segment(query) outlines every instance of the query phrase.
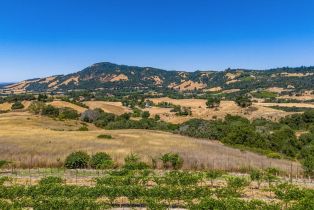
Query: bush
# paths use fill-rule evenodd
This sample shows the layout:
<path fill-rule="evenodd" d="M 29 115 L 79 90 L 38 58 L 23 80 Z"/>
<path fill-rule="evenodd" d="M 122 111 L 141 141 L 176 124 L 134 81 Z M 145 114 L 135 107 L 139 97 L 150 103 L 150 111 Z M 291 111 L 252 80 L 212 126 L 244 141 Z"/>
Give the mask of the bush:
<path fill-rule="evenodd" d="M 208 108 L 212 108 L 219 107 L 221 99 L 218 97 L 209 97 L 207 100 L 206 104 Z"/>
<path fill-rule="evenodd" d="M 42 110 L 42 115 L 48 116 L 51 117 L 57 117 L 59 116 L 59 112 L 60 112 L 58 108 L 54 107 L 51 105 L 46 105 L 48 106 L 44 106 Z"/>
<path fill-rule="evenodd" d="M 89 130 L 87 126 L 83 125 L 85 126 L 81 126 L 78 130 L 79 131 L 88 131 Z"/>
<path fill-rule="evenodd" d="M 73 169 L 83 168 L 87 168 L 90 158 L 90 157 L 87 153 L 82 151 L 77 151 L 79 152 L 74 152 L 67 156 L 66 161 L 65 159 L 65 164 L 64 164 L 66 168 Z"/>
<path fill-rule="evenodd" d="M 48 177 L 42 178 L 39 182 L 40 185 L 57 184 L 61 184 L 63 183 L 63 179 L 59 177 L 49 176 Z"/>
<path fill-rule="evenodd" d="M 144 120 L 145 119 L 149 118 L 150 114 L 148 111 L 143 111 L 145 112 L 142 112 L 141 116 Z"/>
<path fill-rule="evenodd" d="M 251 97 L 250 97 L 246 95 L 242 95 L 238 97 L 237 97 L 235 101 L 237 104 L 239 106 L 243 108 L 248 107 L 252 105 Z"/>
<path fill-rule="evenodd" d="M 124 164 L 123 168 L 129 170 L 141 170 L 149 168 L 149 166 L 145 163 L 141 161 L 140 160 L 139 156 L 135 154 L 131 153 L 131 154 L 127 156 L 124 160 L 125 160 L 125 164 Z"/>
<path fill-rule="evenodd" d="M 161 159 L 163 163 L 163 167 L 166 169 L 170 168 L 170 166 L 174 169 L 176 170 L 181 168 L 183 164 L 183 159 L 176 153 L 167 153 L 161 156 L 163 157 L 159 158 Z"/>
<path fill-rule="evenodd" d="M 59 114 L 59 118 L 62 119 L 78 119 L 79 115 L 77 111 L 71 108 L 65 107 L 67 108 L 64 108 L 60 109 Z"/>
<path fill-rule="evenodd" d="M 110 139 L 114 138 L 110 135 L 105 134 L 101 134 L 100 136 L 99 134 L 97 138 L 104 139 Z"/>
<path fill-rule="evenodd" d="M 105 169 L 109 168 L 113 166 L 113 162 L 111 157 L 107 153 L 101 152 L 99 152 L 92 156 L 90 162 L 90 166 L 95 169 Z"/>
<path fill-rule="evenodd" d="M 14 104 L 12 104 L 11 108 L 12 110 L 23 109 L 24 107 L 24 105 L 20 102 L 19 101 L 15 102 Z"/>
<path fill-rule="evenodd" d="M 41 114 L 41 113 L 45 106 L 46 106 L 44 102 L 39 101 L 35 101 L 33 102 L 32 102 L 28 108 L 29 111 L 35 114 Z"/>
<path fill-rule="evenodd" d="M 4 167 L 5 165 L 9 164 L 9 161 L 4 160 L 0 160 L 0 168 Z"/>

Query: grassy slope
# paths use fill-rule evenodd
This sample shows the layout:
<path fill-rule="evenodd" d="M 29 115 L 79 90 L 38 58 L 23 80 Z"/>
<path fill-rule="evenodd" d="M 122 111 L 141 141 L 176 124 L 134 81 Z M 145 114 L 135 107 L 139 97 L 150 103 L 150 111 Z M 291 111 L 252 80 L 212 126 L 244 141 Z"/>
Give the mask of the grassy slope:
<path fill-rule="evenodd" d="M 113 130 L 111 131 L 98 129 L 91 125 L 89 126 L 90 130 L 85 132 L 75 131 L 82 125 L 76 121 L 67 121 L 63 122 L 44 117 L 36 116 L 23 112 L 17 113 L 8 113 L 0 115 L 0 159 L 14 160 L 18 167 L 26 167 L 30 166 L 37 167 L 44 167 L 55 166 L 62 163 L 65 157 L 72 151 L 83 150 L 91 154 L 100 151 L 105 151 L 111 154 L 117 162 L 122 163 L 124 158 L 128 153 L 133 152 L 140 154 L 145 161 L 149 162 L 151 157 L 156 157 L 162 153 L 171 152 L 178 152 L 184 158 L 185 162 L 184 167 L 189 168 L 202 165 L 207 168 L 220 168 L 230 170 L 238 170 L 244 167 L 277 167 L 283 170 L 290 170 L 291 161 L 270 159 L 260 155 L 249 152 L 245 152 L 225 146 L 218 142 L 196 139 L 168 133 L 156 131 L 140 130 Z M 96 138 L 100 134 L 108 134 L 112 135 L 114 139 L 109 140 Z M 292 163 L 294 172 L 301 170 L 298 163 Z"/>

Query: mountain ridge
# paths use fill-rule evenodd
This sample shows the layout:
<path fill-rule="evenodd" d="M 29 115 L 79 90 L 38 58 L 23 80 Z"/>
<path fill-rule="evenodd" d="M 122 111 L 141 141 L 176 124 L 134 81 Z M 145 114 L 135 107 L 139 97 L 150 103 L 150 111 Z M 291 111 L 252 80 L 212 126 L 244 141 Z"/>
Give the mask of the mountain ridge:
<path fill-rule="evenodd" d="M 107 90 L 114 89 L 132 89 L 137 90 L 142 89 L 146 90 L 167 89 L 182 91 L 193 91 L 208 90 L 214 88 L 226 89 L 261 88 L 275 87 L 286 88 L 292 87 L 298 89 L 307 89 L 312 87 L 314 83 L 314 66 L 304 67 L 288 67 L 276 68 L 265 70 L 235 69 L 227 69 L 223 71 L 205 70 L 197 70 L 192 72 L 186 71 L 165 70 L 161 68 L 120 65 L 108 62 L 98 62 L 79 71 L 64 75 L 57 75 L 41 78 L 37 78 L 26 80 L 13 84 L 7 85 L 5 89 L 13 91 L 66 91 L 78 89 L 94 90 L 99 89 Z"/>

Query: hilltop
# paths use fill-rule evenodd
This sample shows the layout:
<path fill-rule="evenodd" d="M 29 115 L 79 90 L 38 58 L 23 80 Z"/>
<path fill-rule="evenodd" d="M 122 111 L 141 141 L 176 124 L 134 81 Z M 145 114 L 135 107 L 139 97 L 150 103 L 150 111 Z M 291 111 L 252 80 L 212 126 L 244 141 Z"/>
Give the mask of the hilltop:
<path fill-rule="evenodd" d="M 265 70 L 228 69 L 224 71 L 196 71 L 192 72 L 182 71 L 171 71 L 150 67 L 141 67 L 135 66 L 119 65 L 107 62 L 103 62 L 94 64 L 78 72 L 66 75 L 56 75 L 44 78 L 39 78 L 27 80 L 5 86 L 6 90 L 17 92 L 34 91 L 46 92 L 75 90 L 79 89 L 92 90 L 118 90 L 122 89 L 133 90 L 153 90 L 157 91 L 174 90 L 182 92 L 190 92 L 197 91 L 206 92 L 210 91 L 214 92 L 219 91 L 230 91 L 246 89 L 247 91 L 254 90 L 258 88 L 279 88 L 282 90 L 297 89 L 295 90 L 306 89 L 311 89 L 314 79 L 314 67 L 303 67 L 291 68 L 287 67 Z"/>

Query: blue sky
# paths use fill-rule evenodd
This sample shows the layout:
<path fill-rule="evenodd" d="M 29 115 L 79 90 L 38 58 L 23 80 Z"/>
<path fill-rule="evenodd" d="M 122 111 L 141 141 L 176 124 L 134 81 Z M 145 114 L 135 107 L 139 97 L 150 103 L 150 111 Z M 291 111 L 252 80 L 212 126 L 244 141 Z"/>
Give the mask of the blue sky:
<path fill-rule="evenodd" d="M 289 66 L 314 65 L 314 0 L 308 0 L 177 0 L 4 0 L 0 0 L 0 82 L 15 81 L 37 77 L 75 72 L 97 62 L 106 61 L 122 64 L 157 67 L 172 70 L 222 70 L 228 68 L 244 68 L 265 69 L 274 67 Z"/>

